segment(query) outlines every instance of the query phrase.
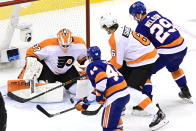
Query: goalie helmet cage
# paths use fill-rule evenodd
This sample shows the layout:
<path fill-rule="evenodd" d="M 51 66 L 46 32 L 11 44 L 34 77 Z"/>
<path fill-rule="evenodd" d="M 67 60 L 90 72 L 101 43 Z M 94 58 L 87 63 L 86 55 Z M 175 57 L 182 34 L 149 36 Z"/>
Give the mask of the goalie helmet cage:
<path fill-rule="evenodd" d="M 0 43 L 0 51 L 14 47 L 19 49 L 20 54 L 23 61 L 21 62 L 15 62 L 18 63 L 23 63 L 19 65 L 24 65 L 24 60 L 26 49 L 31 46 L 44 40 L 50 37 L 56 37 L 56 33 L 63 28 L 67 28 L 71 30 L 74 36 L 79 36 L 83 38 L 86 42 L 87 49 L 90 45 L 90 2 L 96 2 L 96 0 L 0 0 L 0 12 L 6 12 L 0 14 L 0 36 L 1 34 Z M 25 35 L 22 29 L 28 27 L 32 33 L 32 39 L 30 42 L 26 42 L 22 41 L 22 35 Z M 4 63 L 0 65 L 0 70 L 3 65 L 8 68 L 11 67 Z M 29 5 L 23 5 L 31 3 Z M 22 67 L 17 65 L 16 67 Z M 12 63 L 15 63 L 14 60 Z M 11 68 L 14 65 L 12 64 Z M 21 52 L 22 49 L 22 54 Z"/>

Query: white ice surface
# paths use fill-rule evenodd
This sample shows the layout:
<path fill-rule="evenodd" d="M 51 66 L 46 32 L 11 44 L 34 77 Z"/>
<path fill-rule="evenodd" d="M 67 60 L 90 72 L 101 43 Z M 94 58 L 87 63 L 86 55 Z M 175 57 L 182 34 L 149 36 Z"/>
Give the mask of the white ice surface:
<path fill-rule="evenodd" d="M 142 0 L 150 10 L 157 10 L 164 15 L 172 20 L 180 30 L 182 35 L 184 36 L 189 50 L 181 66 L 183 68 L 187 78 L 189 88 L 192 94 L 192 99 L 195 103 L 193 104 L 183 104 L 178 96 L 179 89 L 166 69 L 161 70 L 157 74 L 153 76 L 152 80 L 154 87 L 153 91 L 154 101 L 159 103 L 164 112 L 165 112 L 170 123 L 159 131 L 195 131 L 196 129 L 195 123 L 196 119 L 196 87 L 196 63 L 194 59 L 196 58 L 196 16 L 195 14 L 196 10 L 194 0 L 179 1 L 177 0 Z M 30 103 L 30 102 L 22 104 L 11 100 L 4 95 L 8 116 L 7 131 L 101 131 L 101 110 L 97 116 L 85 116 L 74 110 L 49 119 L 36 109 L 36 103 Z M 98 45 L 101 47 L 104 58 L 108 59 L 110 56 L 108 52 L 109 50 L 107 42 L 108 36 L 104 31 L 100 29 L 99 20 L 100 15 L 106 12 L 111 12 L 119 18 L 119 22 L 129 24 L 134 30 L 135 22 L 128 16 L 128 9 L 133 1 L 125 0 L 115 0 L 111 2 L 106 2 L 99 4 L 93 4 L 91 10 L 91 45 Z M 149 131 L 148 125 L 152 119 L 151 117 L 137 117 L 131 115 L 131 111 L 132 103 L 130 102 L 127 106 L 126 115 L 123 117 L 124 121 L 124 131 Z M 14 69 L 2 70 L 0 72 L 0 87 L 5 86 L 8 79 L 15 79 L 20 71 L 20 68 Z M 51 113 L 58 112 L 73 106 L 69 101 L 63 103 L 41 104 L 44 107 Z M 1 91 L 5 94 L 5 89 L 1 87 Z"/>

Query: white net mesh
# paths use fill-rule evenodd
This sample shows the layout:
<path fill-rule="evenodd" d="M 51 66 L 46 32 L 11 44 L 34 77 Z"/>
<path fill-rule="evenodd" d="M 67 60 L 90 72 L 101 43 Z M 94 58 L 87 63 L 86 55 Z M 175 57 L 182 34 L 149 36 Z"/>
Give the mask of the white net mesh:
<path fill-rule="evenodd" d="M 80 36 L 85 40 L 86 36 L 86 23 L 85 0 L 45 0 L 39 1 L 31 2 L 31 6 L 24 8 L 18 5 L 14 5 L 5 7 L 0 7 L 0 12 L 7 12 L 5 13 L 0 13 L 0 49 L 1 51 L 5 49 L 14 47 L 19 48 L 21 57 L 20 61 L 17 60 L 9 63 L 0 63 L 0 69 L 9 67 L 9 68 L 13 66 L 20 67 L 24 65 L 24 61 L 25 53 L 26 49 L 31 46 L 44 40 L 49 37 L 55 37 L 58 31 L 63 28 L 68 28 L 72 31 L 73 35 Z M 32 40 L 29 42 L 25 42 L 21 41 L 20 37 L 21 29 L 18 29 L 21 25 L 29 26 L 32 31 Z M 17 12 L 19 9 L 20 15 L 17 22 Z M 12 28 L 13 36 L 10 32 L 10 26 Z M 8 31 L 10 33 L 5 33 Z M 18 28 L 15 28 L 17 26 Z M 13 30 L 14 27 L 14 31 Z"/>

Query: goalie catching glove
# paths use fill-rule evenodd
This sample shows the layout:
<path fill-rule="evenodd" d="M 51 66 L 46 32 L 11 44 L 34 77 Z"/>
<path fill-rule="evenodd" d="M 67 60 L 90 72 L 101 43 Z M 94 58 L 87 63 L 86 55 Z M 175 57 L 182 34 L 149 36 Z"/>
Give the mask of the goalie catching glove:
<path fill-rule="evenodd" d="M 76 103 L 75 108 L 79 111 L 86 111 L 88 107 L 90 104 L 85 104 L 89 102 L 87 99 L 87 97 L 83 97 L 85 98 L 82 98 Z"/>

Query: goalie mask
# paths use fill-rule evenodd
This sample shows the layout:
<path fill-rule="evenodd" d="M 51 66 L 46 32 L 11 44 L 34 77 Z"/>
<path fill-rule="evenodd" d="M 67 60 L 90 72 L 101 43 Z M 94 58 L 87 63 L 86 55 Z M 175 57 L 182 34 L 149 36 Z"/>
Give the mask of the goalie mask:
<path fill-rule="evenodd" d="M 64 49 L 66 49 L 70 48 L 71 44 L 73 40 L 72 36 L 72 32 L 68 29 L 61 29 L 57 34 L 58 41 L 60 46 Z"/>

